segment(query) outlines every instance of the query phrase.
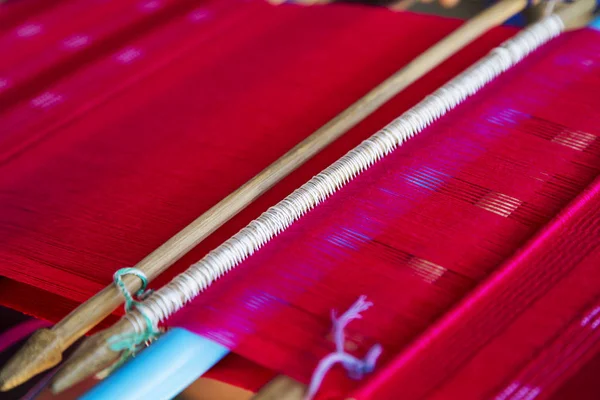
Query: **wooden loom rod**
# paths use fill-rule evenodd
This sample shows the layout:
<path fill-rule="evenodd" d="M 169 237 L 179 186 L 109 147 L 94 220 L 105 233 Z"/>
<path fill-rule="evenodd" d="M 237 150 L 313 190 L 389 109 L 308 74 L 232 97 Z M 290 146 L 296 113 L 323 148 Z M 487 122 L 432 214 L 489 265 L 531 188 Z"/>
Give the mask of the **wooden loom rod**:
<path fill-rule="evenodd" d="M 490 29 L 500 24 L 526 7 L 528 0 L 503 0 L 474 17 L 423 53 L 372 90 L 235 191 L 226 197 L 134 266 L 145 273 L 150 281 L 168 268 L 207 237 L 257 198 L 324 148 L 367 117 L 394 96 Z M 0 372 L 0 390 L 5 391 L 58 364 L 62 359 L 62 352 L 106 317 L 124 301 L 115 285 L 110 285 L 81 305 L 50 329 L 43 329 L 36 332 Z M 136 292 L 140 287 L 140 280 L 131 276 L 125 276 L 124 281 L 130 292 Z"/>

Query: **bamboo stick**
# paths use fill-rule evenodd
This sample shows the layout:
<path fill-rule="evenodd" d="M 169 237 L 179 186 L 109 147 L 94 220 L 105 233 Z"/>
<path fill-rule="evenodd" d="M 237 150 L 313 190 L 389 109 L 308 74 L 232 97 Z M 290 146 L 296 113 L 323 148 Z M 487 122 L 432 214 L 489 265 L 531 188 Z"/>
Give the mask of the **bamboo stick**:
<path fill-rule="evenodd" d="M 297 145 L 268 167 L 210 209 L 134 266 L 145 273 L 150 281 L 163 272 L 217 229 L 261 195 L 320 151 L 375 111 L 394 96 L 490 29 L 500 24 L 526 7 L 528 0 L 503 0 L 474 17 L 391 76 L 311 135 Z M 36 332 L 0 372 L 0 390 L 5 391 L 58 364 L 62 359 L 62 352 L 107 316 L 124 301 L 115 285 L 110 285 L 81 305 L 50 329 L 43 329 Z M 124 283 L 131 292 L 136 292 L 140 287 L 140 280 L 131 276 L 124 276 Z"/>
<path fill-rule="evenodd" d="M 306 386 L 295 380 L 284 375 L 279 375 L 268 383 L 257 393 L 252 398 L 252 400 L 301 400 L 305 398 Z"/>

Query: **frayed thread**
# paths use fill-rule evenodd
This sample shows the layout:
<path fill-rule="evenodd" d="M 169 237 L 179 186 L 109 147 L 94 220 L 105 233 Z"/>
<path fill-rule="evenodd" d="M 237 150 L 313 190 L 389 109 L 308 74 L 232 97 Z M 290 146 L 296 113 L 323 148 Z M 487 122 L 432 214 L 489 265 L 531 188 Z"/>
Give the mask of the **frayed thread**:
<path fill-rule="evenodd" d="M 347 371 L 349 376 L 353 379 L 361 379 L 364 375 L 373 371 L 377 360 L 382 352 L 382 346 L 378 344 L 373 345 L 362 360 L 344 351 L 345 336 L 344 329 L 352 320 L 363 318 L 360 313 L 371 307 L 373 303 L 366 300 L 366 296 L 363 295 L 343 314 L 338 318 L 334 309 L 331 313 L 331 317 L 334 333 L 334 339 L 336 347 L 336 351 L 324 357 L 319 363 L 313 373 L 311 380 L 305 399 L 310 400 L 316 395 L 328 371 L 337 363 L 341 363 Z"/>

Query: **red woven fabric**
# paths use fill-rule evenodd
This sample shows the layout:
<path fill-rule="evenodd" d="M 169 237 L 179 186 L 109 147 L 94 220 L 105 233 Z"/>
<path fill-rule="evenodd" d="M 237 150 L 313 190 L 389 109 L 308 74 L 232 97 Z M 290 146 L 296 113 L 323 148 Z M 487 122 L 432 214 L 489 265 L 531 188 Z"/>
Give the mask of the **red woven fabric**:
<path fill-rule="evenodd" d="M 114 270 L 135 264 L 160 244 L 411 59 L 459 25 L 459 21 L 353 6 L 303 7 L 286 5 L 275 7 L 259 1 L 99 1 L 67 0 L 40 7 L 37 0 L 22 0 L 3 8 L 0 44 L 0 110 L 0 274 L 10 280 L 1 280 L 0 302 L 54 322 L 110 282 Z M 414 86 L 277 187 L 203 243 L 152 286 L 157 287 L 224 240 L 265 209 L 486 52 L 490 48 L 514 32 L 501 27 L 485 37 Z"/>
<path fill-rule="evenodd" d="M 322 395 L 335 397 L 353 391 L 360 398 L 454 398 L 530 395 L 548 396 L 596 352 L 595 321 L 598 255 L 597 184 L 580 194 L 599 172 L 597 73 L 598 33 L 580 32 L 557 41 L 373 169 L 291 229 L 171 321 L 224 342 L 249 359 L 306 381 L 319 358 L 331 351 L 329 309 L 344 310 L 359 294 L 367 294 L 376 305 L 349 326 L 349 350 L 360 354 L 373 342 L 382 342 L 385 351 L 375 375 L 360 383 L 348 381 L 341 369 L 328 376 Z M 58 1 L 23 0 L 0 7 L 0 273 L 0 303 L 54 321 L 110 282 L 115 269 L 130 266 L 404 64 L 459 25 L 459 21 L 338 4 L 325 7 L 272 6 L 258 1 Z M 512 34 L 514 30 L 499 27 L 397 97 L 222 228 L 151 286 L 157 287 L 217 245 L 278 200 Z M 273 373 L 232 356 L 211 375 L 255 389 Z M 511 309 L 498 308 L 505 292 Z M 575 198 L 557 220 L 556 214 Z"/>
<path fill-rule="evenodd" d="M 493 398 L 500 399 L 549 398 L 557 388 L 600 350 L 600 248 L 600 179 L 596 181 L 482 286 L 431 328 L 356 395 L 360 398 L 378 398 L 400 390 L 406 398 L 420 398 L 445 399 L 458 397 L 468 399 Z M 597 387 L 587 387 L 588 391 L 597 392 Z"/>
<path fill-rule="evenodd" d="M 307 383 L 320 358 L 332 352 L 330 310 L 344 311 L 359 295 L 366 295 L 375 305 L 347 327 L 347 350 L 360 357 L 376 342 L 384 347 L 377 374 L 371 380 L 350 381 L 341 367 L 330 371 L 320 395 L 324 398 L 343 398 L 353 389 L 357 398 L 452 399 L 547 397 L 596 350 L 594 321 L 598 320 L 600 241 L 597 183 L 584 191 L 600 174 L 600 102 L 597 70 L 600 60 L 600 32 L 585 29 L 553 41 L 359 177 L 277 237 L 168 321 L 168 325 L 186 327 L 232 348 L 236 353 Z"/>

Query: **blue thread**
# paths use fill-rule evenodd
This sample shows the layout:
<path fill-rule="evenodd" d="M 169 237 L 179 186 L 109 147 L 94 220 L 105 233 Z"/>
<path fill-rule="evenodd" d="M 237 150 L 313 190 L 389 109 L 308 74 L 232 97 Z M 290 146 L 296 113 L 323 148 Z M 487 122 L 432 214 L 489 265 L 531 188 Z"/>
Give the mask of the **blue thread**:
<path fill-rule="evenodd" d="M 341 363 L 347 371 L 350 377 L 354 379 L 361 379 L 365 374 L 373 371 L 376 362 L 382 351 L 382 346 L 378 344 L 373 345 L 363 359 L 359 359 L 352 355 L 345 352 L 344 346 L 345 340 L 344 327 L 353 320 L 362 318 L 363 317 L 359 314 L 372 306 L 371 302 L 366 301 L 366 296 L 362 295 L 344 314 L 338 318 L 334 310 L 330 313 L 333 325 L 336 350 L 323 358 L 319 363 L 313 373 L 307 393 L 306 398 L 311 400 L 318 391 L 325 376 L 332 366 L 337 363 Z"/>
<path fill-rule="evenodd" d="M 431 191 L 435 191 L 441 187 L 445 182 L 444 178 L 448 178 L 448 175 L 427 166 L 424 166 L 419 168 L 413 169 L 412 172 L 408 173 L 404 176 L 404 179 L 411 184 Z"/>

